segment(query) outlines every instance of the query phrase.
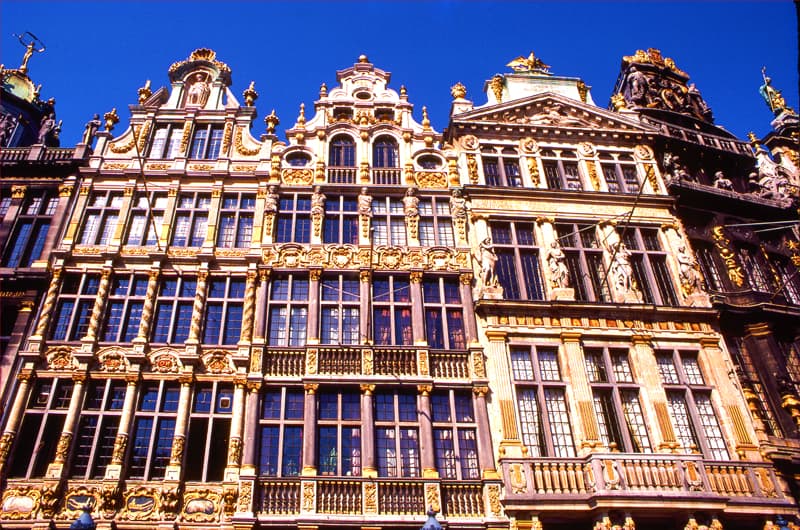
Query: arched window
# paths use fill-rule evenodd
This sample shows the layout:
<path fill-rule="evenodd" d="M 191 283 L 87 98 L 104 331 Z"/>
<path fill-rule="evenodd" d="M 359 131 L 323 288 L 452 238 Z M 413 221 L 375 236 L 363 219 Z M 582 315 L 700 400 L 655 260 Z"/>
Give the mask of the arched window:
<path fill-rule="evenodd" d="M 377 138 L 373 145 L 373 167 L 378 168 L 395 168 L 399 167 L 398 143 L 392 138 L 387 136 Z"/>
<path fill-rule="evenodd" d="M 349 136 L 337 136 L 332 141 L 330 145 L 329 160 L 329 166 L 336 167 L 355 167 L 356 163 L 355 158 L 355 143 Z"/>

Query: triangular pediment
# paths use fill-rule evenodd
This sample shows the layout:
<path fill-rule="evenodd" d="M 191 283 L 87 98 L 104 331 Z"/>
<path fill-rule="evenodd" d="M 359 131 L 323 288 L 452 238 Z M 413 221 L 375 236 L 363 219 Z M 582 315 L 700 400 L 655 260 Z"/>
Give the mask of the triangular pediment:
<path fill-rule="evenodd" d="M 657 129 L 631 118 L 551 92 L 547 92 L 499 104 L 479 108 L 453 116 L 452 123 L 478 122 L 484 124 L 506 125 L 518 127 L 525 126 L 540 128 L 556 128 L 599 129 L 651 133 Z"/>

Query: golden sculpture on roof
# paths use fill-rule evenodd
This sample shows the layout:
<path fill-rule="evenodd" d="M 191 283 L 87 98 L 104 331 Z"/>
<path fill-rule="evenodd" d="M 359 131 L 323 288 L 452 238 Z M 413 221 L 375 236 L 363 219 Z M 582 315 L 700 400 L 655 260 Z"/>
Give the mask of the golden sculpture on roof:
<path fill-rule="evenodd" d="M 20 43 L 27 49 L 23 56 L 22 63 L 18 69 L 21 73 L 26 74 L 28 67 L 28 62 L 34 53 L 41 53 L 45 51 L 45 46 L 43 42 L 30 32 L 26 32 L 20 35 L 15 35 L 19 40 Z"/>
<path fill-rule="evenodd" d="M 516 72 L 536 72 L 545 74 L 549 74 L 549 70 L 550 66 L 546 64 L 531 51 L 528 57 L 520 56 L 516 58 L 506 65 L 510 67 Z"/>
<path fill-rule="evenodd" d="M 648 48 L 647 51 L 641 50 L 637 50 L 633 56 L 623 56 L 623 62 L 627 64 L 633 63 L 650 64 L 670 69 L 677 74 L 683 76 L 688 77 L 688 74 L 677 67 L 673 59 L 662 57 L 661 51 L 655 48 Z"/>

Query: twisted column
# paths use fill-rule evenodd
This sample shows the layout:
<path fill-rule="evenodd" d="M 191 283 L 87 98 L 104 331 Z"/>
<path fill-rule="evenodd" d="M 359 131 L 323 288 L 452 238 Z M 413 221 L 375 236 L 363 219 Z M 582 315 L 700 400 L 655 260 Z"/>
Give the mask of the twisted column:
<path fill-rule="evenodd" d="M 207 287 L 208 269 L 198 271 L 196 290 L 193 307 L 192 319 L 191 319 L 189 335 L 187 342 L 191 342 L 197 344 L 199 341 L 202 317 L 205 305 Z"/>
<path fill-rule="evenodd" d="M 148 283 L 137 337 L 138 340 L 146 341 L 149 335 L 152 317 L 155 304 L 158 284 L 158 280 L 160 272 L 158 269 L 150 270 Z"/>
<path fill-rule="evenodd" d="M 257 271 L 254 268 L 247 271 L 243 310 L 242 323 L 240 338 L 240 342 L 250 343 L 253 333 L 253 329 L 256 300 Z"/>
<path fill-rule="evenodd" d="M 51 281 L 42 306 L 38 323 L 34 333 L 34 338 L 41 339 L 46 332 L 55 304 L 58 292 L 61 284 L 63 269 L 59 268 L 53 271 L 53 276 Z"/>
<path fill-rule="evenodd" d="M 96 339 L 97 331 L 104 308 L 108 292 L 109 281 L 111 273 L 111 267 L 103 268 L 95 301 L 90 318 L 89 326 L 86 335 L 81 341 L 93 341 Z"/>
<path fill-rule="evenodd" d="M 26 369 L 19 373 L 17 377 L 19 383 L 14 401 L 8 417 L 6 427 L 0 439 L 0 477 L 4 474 L 7 458 L 12 444 L 15 438 L 19 424 L 22 418 L 25 405 L 28 400 L 31 380 L 33 375 L 32 371 Z"/>

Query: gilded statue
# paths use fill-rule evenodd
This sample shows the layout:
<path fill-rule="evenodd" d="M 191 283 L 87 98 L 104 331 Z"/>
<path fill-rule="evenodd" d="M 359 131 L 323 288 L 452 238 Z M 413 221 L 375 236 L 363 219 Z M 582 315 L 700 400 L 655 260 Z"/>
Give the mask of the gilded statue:
<path fill-rule="evenodd" d="M 776 116 L 785 111 L 792 113 L 794 110 L 787 106 L 785 100 L 780 91 L 774 88 L 771 84 L 771 78 L 766 75 L 766 67 L 762 67 L 762 76 L 764 84 L 759 87 L 759 92 L 771 110 Z"/>
<path fill-rule="evenodd" d="M 514 59 L 506 65 L 510 67 L 516 72 L 534 72 L 548 74 L 550 66 L 546 64 L 531 51 L 528 57 L 520 56 Z"/>
<path fill-rule="evenodd" d="M 210 93 L 210 89 L 207 82 L 205 81 L 202 73 L 197 73 L 194 77 L 194 81 L 188 90 L 186 102 L 187 106 L 197 106 L 201 107 L 204 106 Z"/>

